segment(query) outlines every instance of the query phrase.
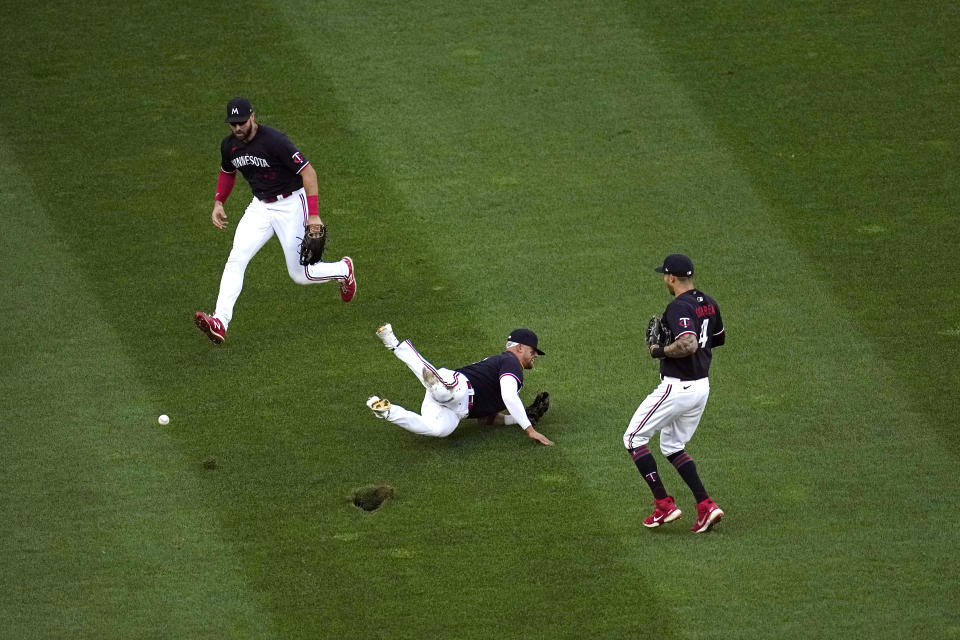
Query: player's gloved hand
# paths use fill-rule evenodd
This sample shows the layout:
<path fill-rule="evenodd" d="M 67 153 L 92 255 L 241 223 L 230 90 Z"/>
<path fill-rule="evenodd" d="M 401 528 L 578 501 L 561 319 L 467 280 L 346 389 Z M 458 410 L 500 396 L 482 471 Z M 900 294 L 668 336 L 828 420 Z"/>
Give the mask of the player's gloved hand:
<path fill-rule="evenodd" d="M 659 316 L 653 315 L 648 323 L 645 334 L 646 343 L 653 358 L 662 358 L 666 357 L 663 350 L 665 346 L 670 343 L 670 332 L 668 327 L 663 324 Z"/>
<path fill-rule="evenodd" d="M 544 391 L 537 394 L 530 406 L 526 407 L 526 413 L 532 424 L 536 425 L 549 408 L 549 393 Z"/>
<path fill-rule="evenodd" d="M 648 347 L 661 346 L 665 346 L 664 341 L 664 329 L 660 317 L 654 314 L 649 321 L 645 333 L 645 339 Z"/>
<path fill-rule="evenodd" d="M 299 251 L 300 257 L 300 264 L 306 266 L 320 261 L 324 250 L 327 237 L 327 230 L 324 224 L 320 223 L 308 224 L 305 229 L 305 234 L 302 239 Z"/>

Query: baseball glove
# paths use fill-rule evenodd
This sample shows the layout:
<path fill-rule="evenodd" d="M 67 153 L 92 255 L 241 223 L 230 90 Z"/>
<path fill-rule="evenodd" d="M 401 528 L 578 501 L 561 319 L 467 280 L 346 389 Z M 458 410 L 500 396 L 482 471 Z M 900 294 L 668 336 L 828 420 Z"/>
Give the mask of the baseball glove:
<path fill-rule="evenodd" d="M 670 332 L 668 327 L 663 324 L 659 316 L 653 315 L 648 323 L 645 336 L 646 342 L 649 347 L 657 346 L 664 347 L 670 342 Z"/>
<path fill-rule="evenodd" d="M 526 413 L 532 424 L 536 425 L 549 408 L 549 393 L 544 391 L 537 394 L 530 406 L 526 407 Z"/>
<path fill-rule="evenodd" d="M 305 231 L 305 235 L 302 239 L 299 251 L 300 256 L 299 258 L 300 264 L 304 266 L 314 264 L 320 261 L 324 250 L 327 238 L 327 230 L 325 225 L 321 224 L 311 224 L 306 226 Z"/>

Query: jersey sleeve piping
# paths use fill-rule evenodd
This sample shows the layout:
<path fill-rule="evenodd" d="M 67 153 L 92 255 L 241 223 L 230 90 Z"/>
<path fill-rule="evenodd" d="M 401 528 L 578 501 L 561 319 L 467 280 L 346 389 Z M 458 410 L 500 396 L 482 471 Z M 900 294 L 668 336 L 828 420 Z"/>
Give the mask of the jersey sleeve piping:
<path fill-rule="evenodd" d="M 299 175 L 310 163 L 309 159 L 308 161 L 307 159 L 304 163 L 296 173 Z"/>
<path fill-rule="evenodd" d="M 500 376 L 500 380 L 501 379 L 506 376 L 508 376 L 512 377 L 517 381 L 518 387 L 522 387 L 522 383 L 519 378 L 519 377 L 512 373 L 508 372 L 504 373 Z"/>

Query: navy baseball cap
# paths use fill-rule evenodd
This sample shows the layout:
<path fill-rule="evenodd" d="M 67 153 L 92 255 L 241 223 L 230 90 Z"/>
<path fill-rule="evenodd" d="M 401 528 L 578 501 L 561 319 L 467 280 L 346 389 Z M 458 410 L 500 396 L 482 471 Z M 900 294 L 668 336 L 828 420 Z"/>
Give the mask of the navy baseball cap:
<path fill-rule="evenodd" d="M 674 275 L 680 277 L 691 277 L 694 272 L 694 267 L 691 259 L 685 255 L 681 254 L 670 254 L 664 260 L 663 265 L 654 269 L 656 272 Z"/>
<path fill-rule="evenodd" d="M 532 331 L 525 328 L 520 328 L 511 332 L 507 339 L 508 341 L 513 342 L 531 347 L 540 355 L 545 355 L 545 353 L 538 348 L 538 336 Z"/>
<path fill-rule="evenodd" d="M 225 122 L 234 124 L 246 122 L 254 111 L 249 100 L 243 97 L 235 97 L 227 104 L 227 114 Z"/>

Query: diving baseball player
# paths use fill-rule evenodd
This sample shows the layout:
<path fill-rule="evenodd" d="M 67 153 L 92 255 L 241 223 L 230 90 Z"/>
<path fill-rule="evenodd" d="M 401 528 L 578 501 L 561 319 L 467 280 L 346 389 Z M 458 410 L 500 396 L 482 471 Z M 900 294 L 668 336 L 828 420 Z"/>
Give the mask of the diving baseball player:
<path fill-rule="evenodd" d="M 251 104 L 246 98 L 236 97 L 228 103 L 226 120 L 232 133 L 221 141 L 221 165 L 211 219 L 215 228 L 226 229 L 227 221 L 224 204 L 233 189 L 238 169 L 250 185 L 253 197 L 237 226 L 232 247 L 223 272 L 214 315 L 199 312 L 195 313 L 195 324 L 216 344 L 222 343 L 233 316 L 234 305 L 241 292 L 245 270 L 249 262 L 275 233 L 282 246 L 289 275 L 298 285 L 334 281 L 338 282 L 342 301 L 349 302 L 356 295 L 357 286 L 352 259 L 346 256 L 337 262 L 319 262 L 303 265 L 300 254 L 300 242 L 308 226 L 312 230 L 324 230 L 318 211 L 318 181 L 316 172 L 298 148 L 279 130 L 257 123 Z"/>
<path fill-rule="evenodd" d="M 537 358 L 545 353 L 538 349 L 538 337 L 530 329 L 517 329 L 508 336 L 505 349 L 502 353 L 490 356 L 481 361 L 454 370 L 434 367 L 415 349 L 409 339 L 401 343 L 395 336 L 391 324 L 385 324 L 376 331 L 379 338 L 418 378 L 426 390 L 419 415 L 378 396 L 371 396 L 366 403 L 376 417 L 385 419 L 415 434 L 446 437 L 456 429 L 463 418 L 488 418 L 487 423 L 518 424 L 528 437 L 543 445 L 553 445 L 551 441 L 535 429 L 532 424 L 543 415 L 529 415 L 518 394 L 523 384 L 523 371 L 532 369 Z M 509 415 L 496 416 L 503 411 L 508 411 Z"/>
<path fill-rule="evenodd" d="M 647 344 L 652 357 L 660 360 L 660 384 L 641 404 L 632 417 L 622 439 L 637 468 L 653 493 L 655 511 L 642 522 L 647 528 L 654 528 L 678 519 L 682 515 L 672 496 L 667 493 L 647 443 L 659 431 L 661 452 L 672 464 L 693 493 L 697 508 L 697 518 L 692 530 L 696 533 L 706 532 L 724 517 L 724 513 L 709 496 L 701 481 L 694 461 L 684 449 L 696 431 L 710 392 L 708 373 L 714 348 L 724 344 L 725 332 L 718 304 L 712 297 L 694 287 L 692 280 L 694 269 L 691 259 L 681 254 L 670 254 L 655 271 L 663 274 L 663 280 L 673 299 L 667 306 L 662 319 L 652 318 L 647 333 Z"/>

